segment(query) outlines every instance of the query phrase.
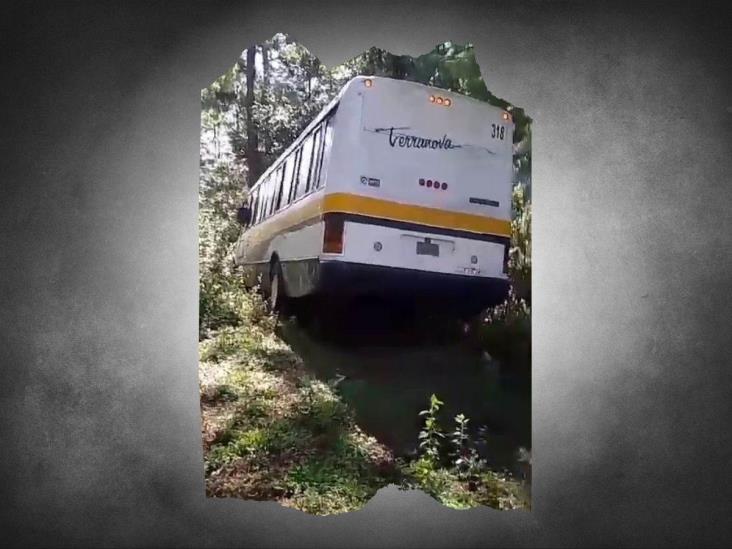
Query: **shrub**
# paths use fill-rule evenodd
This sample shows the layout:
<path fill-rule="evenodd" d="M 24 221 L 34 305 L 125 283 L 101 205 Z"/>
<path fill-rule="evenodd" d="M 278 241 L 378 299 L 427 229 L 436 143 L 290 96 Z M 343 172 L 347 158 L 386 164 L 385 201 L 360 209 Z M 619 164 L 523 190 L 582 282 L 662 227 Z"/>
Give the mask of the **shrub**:
<path fill-rule="evenodd" d="M 508 266 L 513 290 L 518 300 L 525 300 L 530 303 L 531 295 L 531 203 L 528 197 L 528 192 L 525 184 L 520 183 L 514 186 L 512 194 L 512 204 L 513 214 L 511 224 L 511 243 Z"/>
<path fill-rule="evenodd" d="M 420 411 L 419 415 L 425 417 L 424 428 L 419 434 L 419 446 L 425 458 L 433 463 L 437 463 L 440 458 L 440 439 L 445 437 L 438 424 L 437 415 L 440 408 L 444 403 L 438 399 L 436 395 L 432 394 L 430 398 L 430 405 L 428 409 Z"/>

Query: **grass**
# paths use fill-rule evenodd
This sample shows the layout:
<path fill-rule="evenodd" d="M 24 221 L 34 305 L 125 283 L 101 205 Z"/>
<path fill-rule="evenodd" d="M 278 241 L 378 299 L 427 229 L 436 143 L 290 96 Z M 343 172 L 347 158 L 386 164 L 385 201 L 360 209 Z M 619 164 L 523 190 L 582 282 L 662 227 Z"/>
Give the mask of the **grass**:
<path fill-rule="evenodd" d="M 305 369 L 301 359 L 275 333 L 276 319 L 267 313 L 262 300 L 254 293 L 243 293 L 229 308 L 237 314 L 235 325 L 221 326 L 200 342 L 199 380 L 200 384 L 206 489 L 208 496 L 278 501 L 283 505 L 320 516 L 359 509 L 373 497 L 377 490 L 389 484 L 422 489 L 446 505 L 458 509 L 487 505 L 498 508 L 519 508 L 528 506 L 521 484 L 504 474 L 483 470 L 469 477 L 437 456 L 422 457 L 409 462 L 394 459 L 391 451 L 359 428 L 350 409 L 339 396 L 335 383 L 325 383 L 314 378 Z"/>
<path fill-rule="evenodd" d="M 208 496 L 270 500 L 314 514 L 340 513 L 360 508 L 382 487 L 398 479 L 394 460 L 389 450 L 361 431 L 355 423 L 351 412 L 331 386 L 308 375 L 299 357 L 274 334 L 275 319 L 262 312 L 263 306 L 254 294 L 246 294 L 239 310 L 243 320 L 237 326 L 225 326 L 200 343 L 200 379 L 206 485 Z"/>
<path fill-rule="evenodd" d="M 421 489 L 448 507 L 456 509 L 468 509 L 480 506 L 487 506 L 502 510 L 530 508 L 530 502 L 524 486 L 520 481 L 513 479 L 505 473 L 486 470 L 475 476 L 466 478 L 455 472 L 452 468 L 436 464 L 428 458 L 422 457 L 404 466 L 403 472 L 404 476 L 402 487 Z"/>

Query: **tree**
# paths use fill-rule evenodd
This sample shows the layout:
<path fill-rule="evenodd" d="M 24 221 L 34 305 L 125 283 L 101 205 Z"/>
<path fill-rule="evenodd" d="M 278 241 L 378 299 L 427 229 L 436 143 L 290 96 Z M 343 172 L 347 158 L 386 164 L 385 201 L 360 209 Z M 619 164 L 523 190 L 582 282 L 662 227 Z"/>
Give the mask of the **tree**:
<path fill-rule="evenodd" d="M 247 125 L 246 128 L 246 157 L 248 170 L 247 183 L 249 187 L 253 186 L 263 171 L 261 166 L 259 150 L 258 129 L 258 124 L 256 119 L 253 115 L 253 108 L 255 100 L 255 93 L 254 89 L 256 74 L 256 57 L 257 49 L 255 45 L 246 50 L 246 88 L 245 105 Z"/>

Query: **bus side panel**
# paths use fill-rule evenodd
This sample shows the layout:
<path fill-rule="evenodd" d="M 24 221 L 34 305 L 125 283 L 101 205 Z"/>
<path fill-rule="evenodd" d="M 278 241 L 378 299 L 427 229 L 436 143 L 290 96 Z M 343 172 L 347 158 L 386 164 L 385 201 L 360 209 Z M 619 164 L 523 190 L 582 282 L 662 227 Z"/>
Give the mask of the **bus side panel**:
<path fill-rule="evenodd" d="M 289 292 L 291 273 L 293 281 L 298 277 L 297 264 L 317 259 L 322 246 L 323 229 L 321 212 L 323 192 L 321 190 L 302 197 L 266 220 L 244 231 L 239 240 L 235 256 L 237 264 L 242 265 L 246 284 L 251 285 L 257 283 L 257 277 L 261 276 L 261 284 L 264 289 L 269 289 L 270 263 L 275 256 L 282 265 L 286 288 Z M 293 282 L 292 285 L 297 294 L 301 294 L 306 286 L 300 282 Z"/>
<path fill-rule="evenodd" d="M 276 254 L 281 264 L 287 295 L 291 297 L 301 297 L 312 293 L 317 288 L 317 271 L 318 255 L 322 248 L 323 234 L 323 223 L 318 219 L 311 224 L 294 230 L 277 235 L 270 244 L 268 253 L 272 256 Z"/>

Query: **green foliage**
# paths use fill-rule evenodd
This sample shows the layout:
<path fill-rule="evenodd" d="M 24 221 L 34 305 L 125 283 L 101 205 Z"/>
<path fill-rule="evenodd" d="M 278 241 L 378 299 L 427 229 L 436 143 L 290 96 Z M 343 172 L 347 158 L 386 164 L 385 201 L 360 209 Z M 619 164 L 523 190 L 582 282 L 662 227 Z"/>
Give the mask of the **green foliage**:
<path fill-rule="evenodd" d="M 420 411 L 419 415 L 424 417 L 424 427 L 419 434 L 419 446 L 425 458 L 426 459 L 435 463 L 440 459 L 440 449 L 441 445 L 440 440 L 445 436 L 440 427 L 438 422 L 437 415 L 443 403 L 436 395 L 432 394 L 430 398 L 430 405 L 428 409 Z"/>
<path fill-rule="evenodd" d="M 299 380 L 300 386 L 298 390 L 298 401 L 297 410 L 301 421 L 309 427 L 315 435 L 333 433 L 343 426 L 351 424 L 353 420 L 352 412 L 329 385 L 306 375 Z"/>
<path fill-rule="evenodd" d="M 470 420 L 461 413 L 456 415 L 454 419 L 456 426 L 455 430 L 450 435 L 450 440 L 454 447 L 454 455 L 458 458 L 466 453 L 468 441 L 469 437 L 468 438 L 467 427 Z"/>
<path fill-rule="evenodd" d="M 246 289 L 240 279 L 233 276 L 225 276 L 213 271 L 202 277 L 199 301 L 201 318 L 199 320 L 200 338 L 208 338 L 203 347 L 205 353 L 215 353 L 225 356 L 231 350 L 248 343 L 240 339 L 245 336 L 234 328 L 243 324 L 259 326 L 270 333 L 276 328 L 277 317 L 269 309 L 258 288 Z M 213 357 L 213 355 L 201 356 L 202 361 Z"/>
<path fill-rule="evenodd" d="M 240 305 L 241 298 L 244 288 L 241 277 L 234 271 L 230 256 L 231 252 L 240 232 L 235 216 L 236 207 L 242 202 L 244 194 L 242 188 L 240 174 L 230 165 L 222 163 L 203 173 L 199 194 L 199 336 L 203 337 L 210 332 L 226 325 L 237 325 L 240 319 L 237 309 Z"/>
<path fill-rule="evenodd" d="M 513 188 L 512 200 L 513 215 L 511 225 L 511 247 L 509 253 L 509 273 L 517 299 L 530 301 L 531 289 L 531 204 L 525 184 L 520 183 Z"/>
<path fill-rule="evenodd" d="M 473 445 L 468 432 L 468 427 L 469 419 L 462 414 L 457 414 L 454 419 L 456 426 L 454 431 L 450 434 L 450 438 L 453 448 L 452 453 L 454 470 L 460 479 L 466 479 L 474 475 L 481 469 L 485 462 L 479 458 L 478 453 Z"/>
<path fill-rule="evenodd" d="M 520 182 L 514 187 L 512 196 L 513 216 L 511 224 L 511 246 L 509 252 L 509 276 L 511 283 L 509 293 L 504 302 L 484 312 L 481 318 L 474 322 L 472 333 L 478 345 L 517 370 L 530 371 L 531 347 L 531 205 L 526 186 Z"/>
<path fill-rule="evenodd" d="M 286 479 L 286 484 L 291 492 L 294 506 L 313 514 L 329 514 L 358 509 L 390 480 L 390 474 L 384 475 L 370 457 L 368 450 L 351 437 L 341 434 L 326 452 L 314 456 L 291 470 Z"/>
<path fill-rule="evenodd" d="M 451 446 L 449 465 L 443 465 L 444 461 L 440 459 L 440 446 L 433 447 L 411 462 L 401 462 L 400 467 L 403 475 L 402 488 L 418 488 L 431 495 L 447 506 L 458 509 L 464 509 L 482 505 L 505 509 L 528 507 L 529 503 L 521 483 L 511 478 L 508 474 L 493 471 L 487 466 L 487 462 L 479 456 L 468 430 L 469 419 L 462 413 L 454 417 L 455 428 L 449 435 Z M 437 428 L 434 420 L 442 403 L 432 394 L 429 409 L 419 413 L 425 418 L 425 428 L 420 435 L 422 442 L 429 439 L 428 432 Z"/>
<path fill-rule="evenodd" d="M 267 433 L 263 430 L 258 428 L 254 428 L 249 430 L 243 431 L 229 430 L 222 435 L 221 442 L 213 447 L 206 456 L 205 463 L 205 467 L 208 474 L 240 458 L 261 453 L 266 452 L 268 443 Z"/>

